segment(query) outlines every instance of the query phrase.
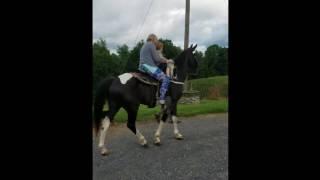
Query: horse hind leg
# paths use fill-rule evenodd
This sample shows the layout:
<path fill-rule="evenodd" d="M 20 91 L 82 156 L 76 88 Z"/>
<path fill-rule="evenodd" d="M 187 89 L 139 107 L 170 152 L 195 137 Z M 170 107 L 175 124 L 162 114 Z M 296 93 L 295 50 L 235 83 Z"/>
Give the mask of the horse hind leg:
<path fill-rule="evenodd" d="M 110 120 L 108 116 L 107 116 L 103 119 L 100 131 L 100 135 L 98 147 L 100 148 L 100 151 L 101 155 L 107 155 L 109 153 L 107 148 L 105 146 L 105 139 L 107 131 L 110 125 Z"/>
<path fill-rule="evenodd" d="M 106 114 L 105 118 L 103 119 L 100 131 L 100 135 L 98 147 L 100 148 L 100 151 L 101 155 L 108 155 L 109 153 L 108 149 L 105 146 L 105 142 L 106 134 L 110 126 L 111 121 L 112 121 L 115 115 L 118 111 L 121 108 L 117 106 L 110 106 L 109 105 L 110 109 Z"/>
<path fill-rule="evenodd" d="M 161 132 L 164 124 L 164 121 L 162 120 L 160 120 L 158 128 L 156 131 L 154 140 L 154 144 L 156 145 L 160 145 L 161 144 L 160 139 Z"/>
<path fill-rule="evenodd" d="M 154 138 L 154 144 L 159 146 L 160 145 L 161 145 L 160 137 L 162 129 L 163 129 L 163 126 L 166 121 L 168 117 L 169 115 L 170 117 L 170 113 L 169 109 L 164 109 L 159 113 L 159 117 L 158 119 L 159 125 L 155 133 Z M 169 107 L 171 106 L 167 107 L 167 108 L 171 108 Z"/>

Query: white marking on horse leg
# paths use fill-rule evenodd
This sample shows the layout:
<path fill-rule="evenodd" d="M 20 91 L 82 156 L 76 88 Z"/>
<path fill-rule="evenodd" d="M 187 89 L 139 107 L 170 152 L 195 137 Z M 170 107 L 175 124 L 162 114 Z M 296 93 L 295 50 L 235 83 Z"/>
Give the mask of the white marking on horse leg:
<path fill-rule="evenodd" d="M 177 123 L 177 117 L 176 116 L 172 116 L 172 119 L 174 128 L 174 132 L 176 139 L 183 139 L 183 136 L 180 134 L 177 126 L 178 126 Z"/>
<path fill-rule="evenodd" d="M 105 139 L 107 131 L 110 125 L 110 119 L 107 117 L 105 117 L 102 122 L 102 124 L 100 132 L 99 145 L 98 145 L 100 149 L 101 147 L 101 154 L 105 155 L 107 152 L 107 150 L 104 145 L 105 143 Z"/>
<path fill-rule="evenodd" d="M 147 142 L 145 138 L 137 128 L 136 133 L 137 138 L 138 136 L 139 143 L 143 146 L 147 144 Z"/>
<path fill-rule="evenodd" d="M 155 139 L 154 143 L 156 144 L 160 144 L 160 136 L 164 123 L 161 119 L 157 130 L 155 134 Z"/>
<path fill-rule="evenodd" d="M 172 118 L 174 129 L 174 134 L 180 133 L 179 132 L 177 125 L 177 117 L 176 116 L 172 116 Z"/>
<path fill-rule="evenodd" d="M 161 119 L 157 130 L 157 132 L 156 130 L 155 136 L 160 136 L 164 123 Z"/>

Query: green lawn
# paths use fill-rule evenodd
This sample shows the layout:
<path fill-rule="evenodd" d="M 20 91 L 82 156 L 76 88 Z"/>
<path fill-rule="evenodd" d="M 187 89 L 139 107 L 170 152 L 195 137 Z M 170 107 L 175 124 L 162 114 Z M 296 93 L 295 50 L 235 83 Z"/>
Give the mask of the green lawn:
<path fill-rule="evenodd" d="M 201 103 L 199 104 L 186 105 L 178 104 L 178 116 L 192 116 L 202 114 L 216 113 L 220 113 L 227 112 L 228 110 L 228 100 L 226 99 L 221 99 L 219 100 L 201 100 Z M 148 108 L 144 105 L 141 105 L 139 109 L 137 120 L 138 121 L 149 120 L 153 120 L 154 118 L 154 114 L 155 114 L 160 111 L 160 106 L 158 106 L 154 108 Z M 127 120 L 127 114 L 125 110 L 121 108 L 119 112 L 117 114 L 115 118 L 115 122 L 126 122 Z M 105 110 L 107 110 L 107 107 L 105 107 Z"/>

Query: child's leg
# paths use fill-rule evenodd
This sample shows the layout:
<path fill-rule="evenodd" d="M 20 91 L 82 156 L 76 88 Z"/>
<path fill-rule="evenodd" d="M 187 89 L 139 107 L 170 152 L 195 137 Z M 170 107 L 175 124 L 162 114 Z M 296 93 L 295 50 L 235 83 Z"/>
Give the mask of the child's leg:
<path fill-rule="evenodd" d="M 173 71 L 174 69 L 174 65 L 172 63 L 170 66 L 170 76 L 172 79 L 174 75 Z"/>
<path fill-rule="evenodd" d="M 170 65 L 168 65 L 166 71 L 167 76 L 171 77 L 170 71 L 171 69 L 170 70 Z"/>

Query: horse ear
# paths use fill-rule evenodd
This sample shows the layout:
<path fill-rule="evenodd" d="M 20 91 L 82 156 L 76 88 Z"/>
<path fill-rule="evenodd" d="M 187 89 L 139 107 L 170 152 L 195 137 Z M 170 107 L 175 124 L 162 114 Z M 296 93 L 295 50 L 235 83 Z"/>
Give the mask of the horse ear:
<path fill-rule="evenodd" d="M 193 52 L 196 48 L 197 46 L 197 44 L 193 47 L 192 48 Z"/>
<path fill-rule="evenodd" d="M 193 48 L 193 44 L 191 44 L 190 48 Z"/>

